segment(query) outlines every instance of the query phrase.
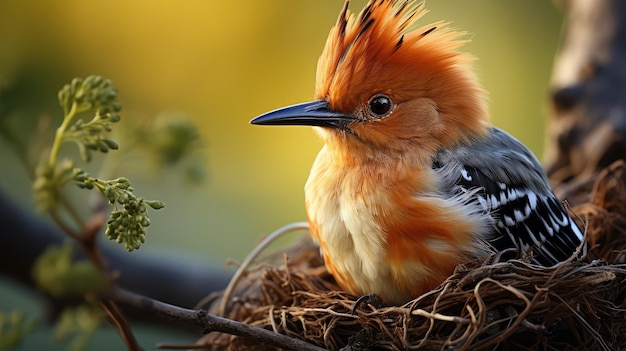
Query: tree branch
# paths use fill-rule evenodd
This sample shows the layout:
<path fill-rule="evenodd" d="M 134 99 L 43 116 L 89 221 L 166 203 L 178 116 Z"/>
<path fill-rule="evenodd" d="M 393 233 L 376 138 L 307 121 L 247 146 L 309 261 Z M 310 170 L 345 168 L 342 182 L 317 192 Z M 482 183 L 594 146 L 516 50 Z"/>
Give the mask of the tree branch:
<path fill-rule="evenodd" d="M 116 326 L 121 336 L 129 351 L 143 351 L 136 339 L 126 319 L 121 312 L 115 302 L 111 300 L 106 298 L 102 298 L 100 302 L 101 306 Z"/>
<path fill-rule="evenodd" d="M 171 321 L 181 322 L 201 328 L 204 333 L 217 332 L 221 332 L 242 337 L 251 338 L 257 341 L 270 345 L 287 349 L 294 349 L 306 351 L 327 351 L 326 349 L 318 347 L 301 340 L 293 338 L 264 329 L 210 314 L 204 310 L 195 310 L 183 308 L 155 300 L 119 288 L 115 288 L 112 294 L 112 299 L 121 304 L 126 305 L 152 313 L 166 318 Z"/>

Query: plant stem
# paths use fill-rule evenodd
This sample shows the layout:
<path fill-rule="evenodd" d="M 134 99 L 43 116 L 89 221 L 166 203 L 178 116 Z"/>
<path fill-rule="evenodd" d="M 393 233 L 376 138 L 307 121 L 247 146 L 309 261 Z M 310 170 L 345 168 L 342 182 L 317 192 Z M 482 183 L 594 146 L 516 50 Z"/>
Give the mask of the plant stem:
<path fill-rule="evenodd" d="M 52 169 L 56 166 L 58 154 L 61 145 L 63 140 L 63 135 L 76 114 L 78 109 L 78 104 L 74 101 L 70 110 L 64 117 L 61 127 L 57 128 L 53 144 L 50 152 L 49 165 Z"/>
<path fill-rule="evenodd" d="M 73 239 L 79 242 L 80 242 L 81 238 L 81 235 L 74 230 L 68 225 L 65 222 L 58 213 L 58 212 L 54 210 L 50 210 L 49 213 L 51 217 L 60 228 L 69 236 Z"/>
<path fill-rule="evenodd" d="M 84 226 L 84 222 L 74 207 L 63 193 L 59 194 L 59 200 L 61 204 L 65 209 L 73 220 L 75 221 L 79 228 Z"/>
<path fill-rule="evenodd" d="M 122 314 L 119 309 L 115 302 L 107 298 L 103 298 L 100 302 L 101 307 L 103 308 L 117 328 L 121 336 L 129 351 L 141 351 L 143 350 L 138 343 L 127 321 Z"/>

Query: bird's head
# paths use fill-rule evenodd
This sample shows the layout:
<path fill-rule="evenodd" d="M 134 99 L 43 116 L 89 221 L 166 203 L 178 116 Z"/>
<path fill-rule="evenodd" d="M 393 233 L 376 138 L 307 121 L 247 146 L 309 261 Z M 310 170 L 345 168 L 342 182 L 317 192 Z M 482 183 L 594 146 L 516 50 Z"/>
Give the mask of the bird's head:
<path fill-rule="evenodd" d="M 326 143 L 348 150 L 367 149 L 368 154 L 384 153 L 388 157 L 418 150 L 430 153 L 442 147 L 448 147 L 485 134 L 488 120 L 484 94 L 471 67 L 473 56 L 457 50 L 468 40 L 461 39 L 466 33 L 452 31 L 443 21 L 418 27 L 417 22 L 428 11 L 413 1 L 371 0 L 358 16 L 351 14 L 346 1 L 336 24 L 331 30 L 318 64 L 314 101 L 291 106 L 269 112 L 251 120 L 252 124 L 283 125 L 306 125 L 317 126 Z"/>

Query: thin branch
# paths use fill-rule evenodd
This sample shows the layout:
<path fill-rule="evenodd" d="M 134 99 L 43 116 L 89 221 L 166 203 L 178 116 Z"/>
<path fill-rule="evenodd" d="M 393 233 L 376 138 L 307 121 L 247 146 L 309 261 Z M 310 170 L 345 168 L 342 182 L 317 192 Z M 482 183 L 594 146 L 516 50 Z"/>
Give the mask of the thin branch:
<path fill-rule="evenodd" d="M 117 306 L 115 302 L 109 299 L 103 298 L 100 302 L 101 307 L 104 309 L 107 314 L 111 319 L 120 333 L 121 336 L 129 351 L 142 351 L 142 349 L 138 343 L 134 335 L 130 326 L 125 318 Z"/>
<path fill-rule="evenodd" d="M 203 333 L 210 333 L 215 331 L 252 339 L 274 346 L 287 349 L 294 349 L 306 351 L 327 351 L 327 350 L 298 339 L 293 338 L 264 329 L 210 314 L 202 309 L 196 310 L 188 309 L 172 305 L 143 296 L 118 288 L 113 288 L 112 297 L 114 301 L 156 314 L 175 322 L 183 322 L 203 329 Z"/>
<path fill-rule="evenodd" d="M 224 292 L 218 311 L 219 315 L 225 315 L 226 310 L 228 303 L 231 299 L 231 296 L 237 283 L 242 275 L 264 249 L 275 240 L 284 235 L 293 231 L 302 230 L 309 230 L 309 225 L 305 222 L 296 222 L 284 226 L 274 231 L 257 245 L 254 249 L 246 258 L 232 278 Z"/>
<path fill-rule="evenodd" d="M 106 263 L 100 250 L 97 245 L 97 236 L 105 222 L 105 216 L 103 211 L 97 211 L 92 215 L 90 219 L 84 227 L 82 235 L 74 238 L 99 271 L 107 278 L 110 286 L 113 286 L 112 278 L 107 269 Z M 132 329 L 125 317 L 119 309 L 115 301 L 105 297 L 100 299 L 100 305 L 107 314 L 118 330 L 123 340 L 129 351 L 143 351 L 134 335 Z"/>
<path fill-rule="evenodd" d="M 107 269 L 107 266 L 103 256 L 97 245 L 97 236 L 104 224 L 105 218 L 103 211 L 95 212 L 87 223 L 83 226 L 81 235 L 75 232 L 65 225 L 55 210 L 51 210 L 50 213 L 57 223 L 68 235 L 74 239 L 97 269 L 106 277 L 110 286 L 113 286 L 112 278 Z M 114 301 L 108 298 L 101 298 L 100 304 L 118 330 L 123 340 L 129 351 L 141 351 L 143 350 L 136 339 L 128 322 Z"/>
<path fill-rule="evenodd" d="M 60 203 L 65 209 L 70 216 L 75 222 L 77 226 L 82 227 L 86 224 L 84 222 L 78 213 L 76 209 L 71 203 L 65 194 L 60 193 L 58 197 Z"/>
<path fill-rule="evenodd" d="M 51 217 L 58 226 L 69 236 L 76 241 L 79 242 L 81 241 L 81 235 L 69 226 L 61 217 L 56 210 L 52 209 L 49 213 Z"/>
<path fill-rule="evenodd" d="M 77 239 L 78 243 L 89 258 L 99 271 L 104 275 L 109 276 L 109 271 L 105 260 L 97 244 L 97 237 L 105 223 L 106 219 L 105 213 L 101 210 L 93 213 L 89 220 L 83 227 L 81 236 Z"/>

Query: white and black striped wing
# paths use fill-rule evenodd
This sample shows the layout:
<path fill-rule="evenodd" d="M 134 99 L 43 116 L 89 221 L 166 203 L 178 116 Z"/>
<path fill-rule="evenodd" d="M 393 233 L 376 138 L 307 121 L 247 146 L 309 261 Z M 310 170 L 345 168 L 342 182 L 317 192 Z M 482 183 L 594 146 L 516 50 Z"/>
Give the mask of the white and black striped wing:
<path fill-rule="evenodd" d="M 523 184 L 511 185 L 489 179 L 485 174 L 473 167 L 463 165 L 457 185 L 460 192 L 475 192 L 475 199 L 494 219 L 496 234 L 491 241 L 492 245 L 499 250 L 514 247 L 523 252 L 531 252 L 535 261 L 543 265 L 553 265 L 570 257 L 582 240 L 582 234 L 564 207 L 552 194 L 538 194 Z"/>
<path fill-rule="evenodd" d="M 490 128 L 488 136 L 475 142 L 464 144 L 452 149 L 441 149 L 433 160 L 433 169 L 439 173 L 442 191 L 454 196 L 461 194 L 472 194 L 470 201 L 483 208 L 494 220 L 494 235 L 492 243 L 496 249 L 516 248 L 524 252 L 530 250 L 535 257 L 536 262 L 546 265 L 555 264 L 570 257 L 583 239 L 583 235 L 561 203 L 556 199 L 549 186 L 547 178 L 539 162 L 527 148 L 513 137 L 498 128 Z"/>

